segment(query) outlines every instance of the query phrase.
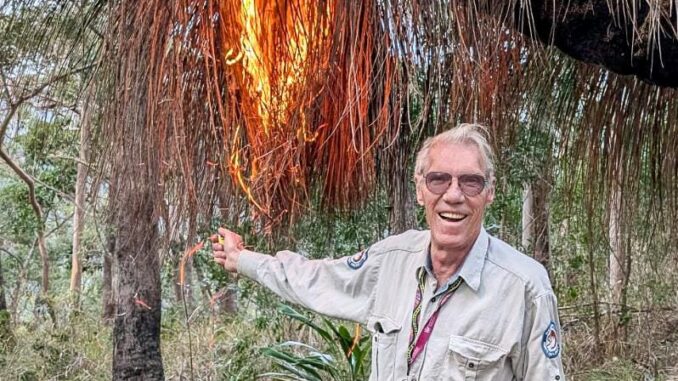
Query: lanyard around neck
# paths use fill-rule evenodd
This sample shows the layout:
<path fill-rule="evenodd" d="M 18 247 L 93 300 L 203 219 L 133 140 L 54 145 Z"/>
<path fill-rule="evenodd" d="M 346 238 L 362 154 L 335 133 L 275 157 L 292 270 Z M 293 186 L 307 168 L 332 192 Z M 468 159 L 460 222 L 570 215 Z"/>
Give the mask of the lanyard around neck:
<path fill-rule="evenodd" d="M 421 313 L 423 295 L 425 286 L 426 272 L 421 268 L 418 275 L 418 287 L 415 295 L 415 299 L 412 316 L 411 329 L 409 340 L 408 352 L 408 374 L 412 364 L 423 351 L 430 337 L 438 317 L 440 310 L 462 283 L 462 278 L 458 277 L 448 288 L 443 295 L 438 305 L 433 313 L 426 322 L 423 327 L 420 335 L 419 332 L 419 325 L 418 321 Z"/>

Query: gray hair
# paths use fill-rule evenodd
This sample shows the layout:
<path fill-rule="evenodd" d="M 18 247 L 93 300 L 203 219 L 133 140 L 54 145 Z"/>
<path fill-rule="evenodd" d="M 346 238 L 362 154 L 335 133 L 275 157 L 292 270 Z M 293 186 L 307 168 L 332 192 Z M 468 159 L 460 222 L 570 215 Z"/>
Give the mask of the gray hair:
<path fill-rule="evenodd" d="M 456 127 L 447 130 L 427 139 L 423 144 L 416 157 L 414 176 L 415 181 L 422 176 L 429 162 L 429 154 L 432 147 L 438 144 L 473 144 L 477 146 L 481 154 L 482 163 L 485 168 L 485 174 L 488 178 L 488 180 L 494 176 L 494 155 L 488 140 L 489 133 L 485 127 L 479 124 L 463 123 Z"/>

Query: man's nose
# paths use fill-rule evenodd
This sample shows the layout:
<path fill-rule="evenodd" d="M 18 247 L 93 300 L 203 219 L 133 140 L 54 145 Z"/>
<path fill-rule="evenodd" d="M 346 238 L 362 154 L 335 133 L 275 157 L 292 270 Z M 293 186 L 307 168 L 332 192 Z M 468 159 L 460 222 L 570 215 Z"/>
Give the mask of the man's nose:
<path fill-rule="evenodd" d="M 464 200 L 464 195 L 459 186 L 458 179 L 455 177 L 446 191 L 443 195 L 444 201 L 452 203 L 460 202 Z"/>

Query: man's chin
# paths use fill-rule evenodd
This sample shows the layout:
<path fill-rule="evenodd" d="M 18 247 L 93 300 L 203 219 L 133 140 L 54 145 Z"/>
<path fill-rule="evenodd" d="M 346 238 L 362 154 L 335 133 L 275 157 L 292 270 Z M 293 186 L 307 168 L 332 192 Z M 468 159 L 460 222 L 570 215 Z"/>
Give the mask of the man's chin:
<path fill-rule="evenodd" d="M 472 247 L 477 237 L 477 234 L 470 238 L 469 237 L 469 233 L 462 234 L 458 233 L 454 234 L 446 233 L 436 233 L 432 231 L 431 243 L 433 248 L 436 250 L 445 252 L 451 254 L 457 254 L 461 253 L 466 254 Z"/>

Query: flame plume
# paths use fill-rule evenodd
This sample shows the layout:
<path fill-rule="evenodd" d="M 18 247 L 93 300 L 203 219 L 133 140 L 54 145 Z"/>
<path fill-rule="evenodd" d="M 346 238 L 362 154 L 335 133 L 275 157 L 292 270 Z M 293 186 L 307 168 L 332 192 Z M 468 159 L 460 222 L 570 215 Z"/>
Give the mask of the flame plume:
<path fill-rule="evenodd" d="M 225 143 L 230 154 L 227 166 L 234 181 L 260 213 L 275 219 L 287 213 L 293 215 L 308 197 L 308 190 L 313 179 L 321 180 L 325 204 L 341 208 L 360 202 L 374 176 L 371 148 L 386 129 L 388 121 L 383 115 L 380 119 L 369 116 L 370 102 L 388 111 L 389 85 L 384 89 L 372 89 L 377 64 L 391 63 L 383 54 L 375 53 L 374 39 L 377 31 L 370 16 L 373 11 L 370 5 L 362 5 L 353 11 L 346 2 L 302 0 L 292 1 L 227 0 L 219 2 L 220 24 L 217 50 L 221 52 L 222 68 L 229 82 L 225 96 L 234 107 L 233 116 L 225 121 Z M 375 90 L 383 97 L 375 101 Z M 381 63 L 373 60 L 381 56 Z M 316 168 L 311 174 L 308 168 Z"/>

